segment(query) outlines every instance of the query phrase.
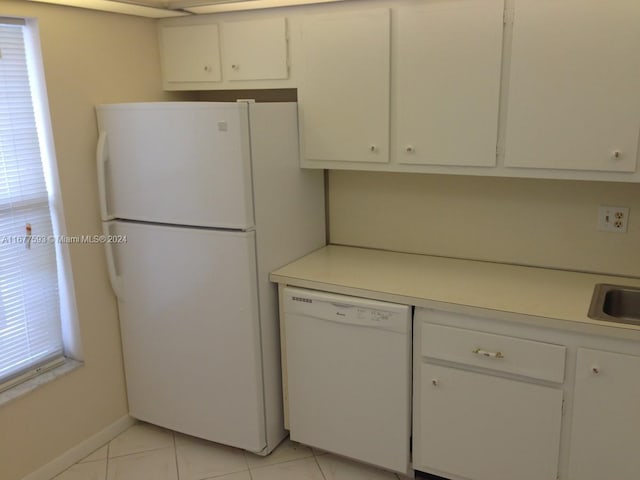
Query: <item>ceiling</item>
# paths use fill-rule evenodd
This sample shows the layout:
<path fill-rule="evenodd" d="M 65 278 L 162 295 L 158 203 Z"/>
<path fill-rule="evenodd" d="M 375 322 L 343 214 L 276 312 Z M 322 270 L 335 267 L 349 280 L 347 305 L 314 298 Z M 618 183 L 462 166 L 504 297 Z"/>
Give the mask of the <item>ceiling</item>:
<path fill-rule="evenodd" d="M 27 0 L 30 1 L 47 3 L 105 11 L 152 18 L 161 18 L 199 14 L 270 8 L 298 5 L 335 2 L 344 0 Z"/>

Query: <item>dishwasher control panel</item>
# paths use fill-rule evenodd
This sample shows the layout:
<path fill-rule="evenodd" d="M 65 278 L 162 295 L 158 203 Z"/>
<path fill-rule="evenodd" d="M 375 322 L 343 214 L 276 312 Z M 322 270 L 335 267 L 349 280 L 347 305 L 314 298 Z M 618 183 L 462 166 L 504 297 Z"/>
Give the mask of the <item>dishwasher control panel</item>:
<path fill-rule="evenodd" d="M 407 329 L 405 320 L 409 306 L 383 302 L 357 297 L 352 297 L 330 293 L 286 287 L 285 291 L 284 308 L 285 313 L 294 314 L 302 314 L 330 321 L 379 328 L 400 333 L 406 333 Z"/>

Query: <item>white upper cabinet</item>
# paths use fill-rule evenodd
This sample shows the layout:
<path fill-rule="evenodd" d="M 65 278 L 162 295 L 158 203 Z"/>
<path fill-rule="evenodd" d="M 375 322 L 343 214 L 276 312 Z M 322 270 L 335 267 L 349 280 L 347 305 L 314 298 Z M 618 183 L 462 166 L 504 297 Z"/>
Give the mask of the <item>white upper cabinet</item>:
<path fill-rule="evenodd" d="M 640 2 L 636 0 L 516 0 L 515 7 L 508 102 L 505 166 L 512 167 L 620 172 L 635 172 L 640 128 Z"/>
<path fill-rule="evenodd" d="M 161 26 L 159 30 L 164 87 L 168 90 L 176 89 L 174 84 L 184 82 L 217 82 L 221 81 L 219 38 L 218 27 L 215 23 L 206 25 L 170 26 Z"/>
<path fill-rule="evenodd" d="M 394 81 L 396 153 L 398 163 L 434 165 L 494 166 L 496 162 L 503 26 L 504 0 L 455 0 L 444 2 L 432 2 L 400 8 L 395 13 L 396 43 L 392 51 L 395 59 Z"/>
<path fill-rule="evenodd" d="M 301 166 L 311 168 L 629 182 L 640 183 L 640 0 L 353 0 L 310 5 L 165 19 L 159 20 L 164 88 L 168 90 L 209 90 L 298 89 Z"/>
<path fill-rule="evenodd" d="M 287 27 L 285 18 L 268 18 L 256 20 L 227 22 L 222 23 L 223 76 L 225 80 L 253 80 L 284 79 L 288 78 L 287 47 Z"/>
<path fill-rule="evenodd" d="M 390 10 L 380 8 L 330 15 L 310 15 L 303 20 L 301 35 L 302 39 L 301 78 L 298 89 L 303 166 L 310 166 L 316 161 L 386 163 L 389 159 L 390 18 Z"/>

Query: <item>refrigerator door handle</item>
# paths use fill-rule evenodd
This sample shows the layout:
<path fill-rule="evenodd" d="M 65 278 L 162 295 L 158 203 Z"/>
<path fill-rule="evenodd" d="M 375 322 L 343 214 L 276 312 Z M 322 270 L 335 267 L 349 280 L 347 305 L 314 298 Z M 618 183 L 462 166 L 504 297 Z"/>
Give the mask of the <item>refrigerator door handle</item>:
<path fill-rule="evenodd" d="M 107 146 L 106 142 L 107 138 L 107 131 L 101 131 L 98 139 L 96 151 L 97 174 L 98 180 L 99 201 L 100 207 L 101 218 L 103 221 L 112 220 L 114 217 L 108 213 L 107 200 L 106 177 L 106 163 L 108 159 L 107 153 Z"/>
<path fill-rule="evenodd" d="M 121 286 L 122 282 L 122 277 L 118 275 L 113 248 L 113 244 L 108 240 L 111 238 L 110 223 L 108 222 L 103 222 L 103 234 L 107 240 L 105 243 L 105 251 L 107 268 L 110 281 L 113 290 L 116 296 L 120 301 L 124 301 L 122 294 L 123 290 Z"/>

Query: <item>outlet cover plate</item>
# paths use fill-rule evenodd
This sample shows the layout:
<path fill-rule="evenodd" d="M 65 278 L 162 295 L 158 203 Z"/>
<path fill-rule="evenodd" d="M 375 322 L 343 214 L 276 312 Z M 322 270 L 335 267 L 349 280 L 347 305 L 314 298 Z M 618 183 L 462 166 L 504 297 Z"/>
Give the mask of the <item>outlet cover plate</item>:
<path fill-rule="evenodd" d="M 599 206 L 598 211 L 598 230 L 607 232 L 626 233 L 629 219 L 629 207 L 613 206 Z"/>

